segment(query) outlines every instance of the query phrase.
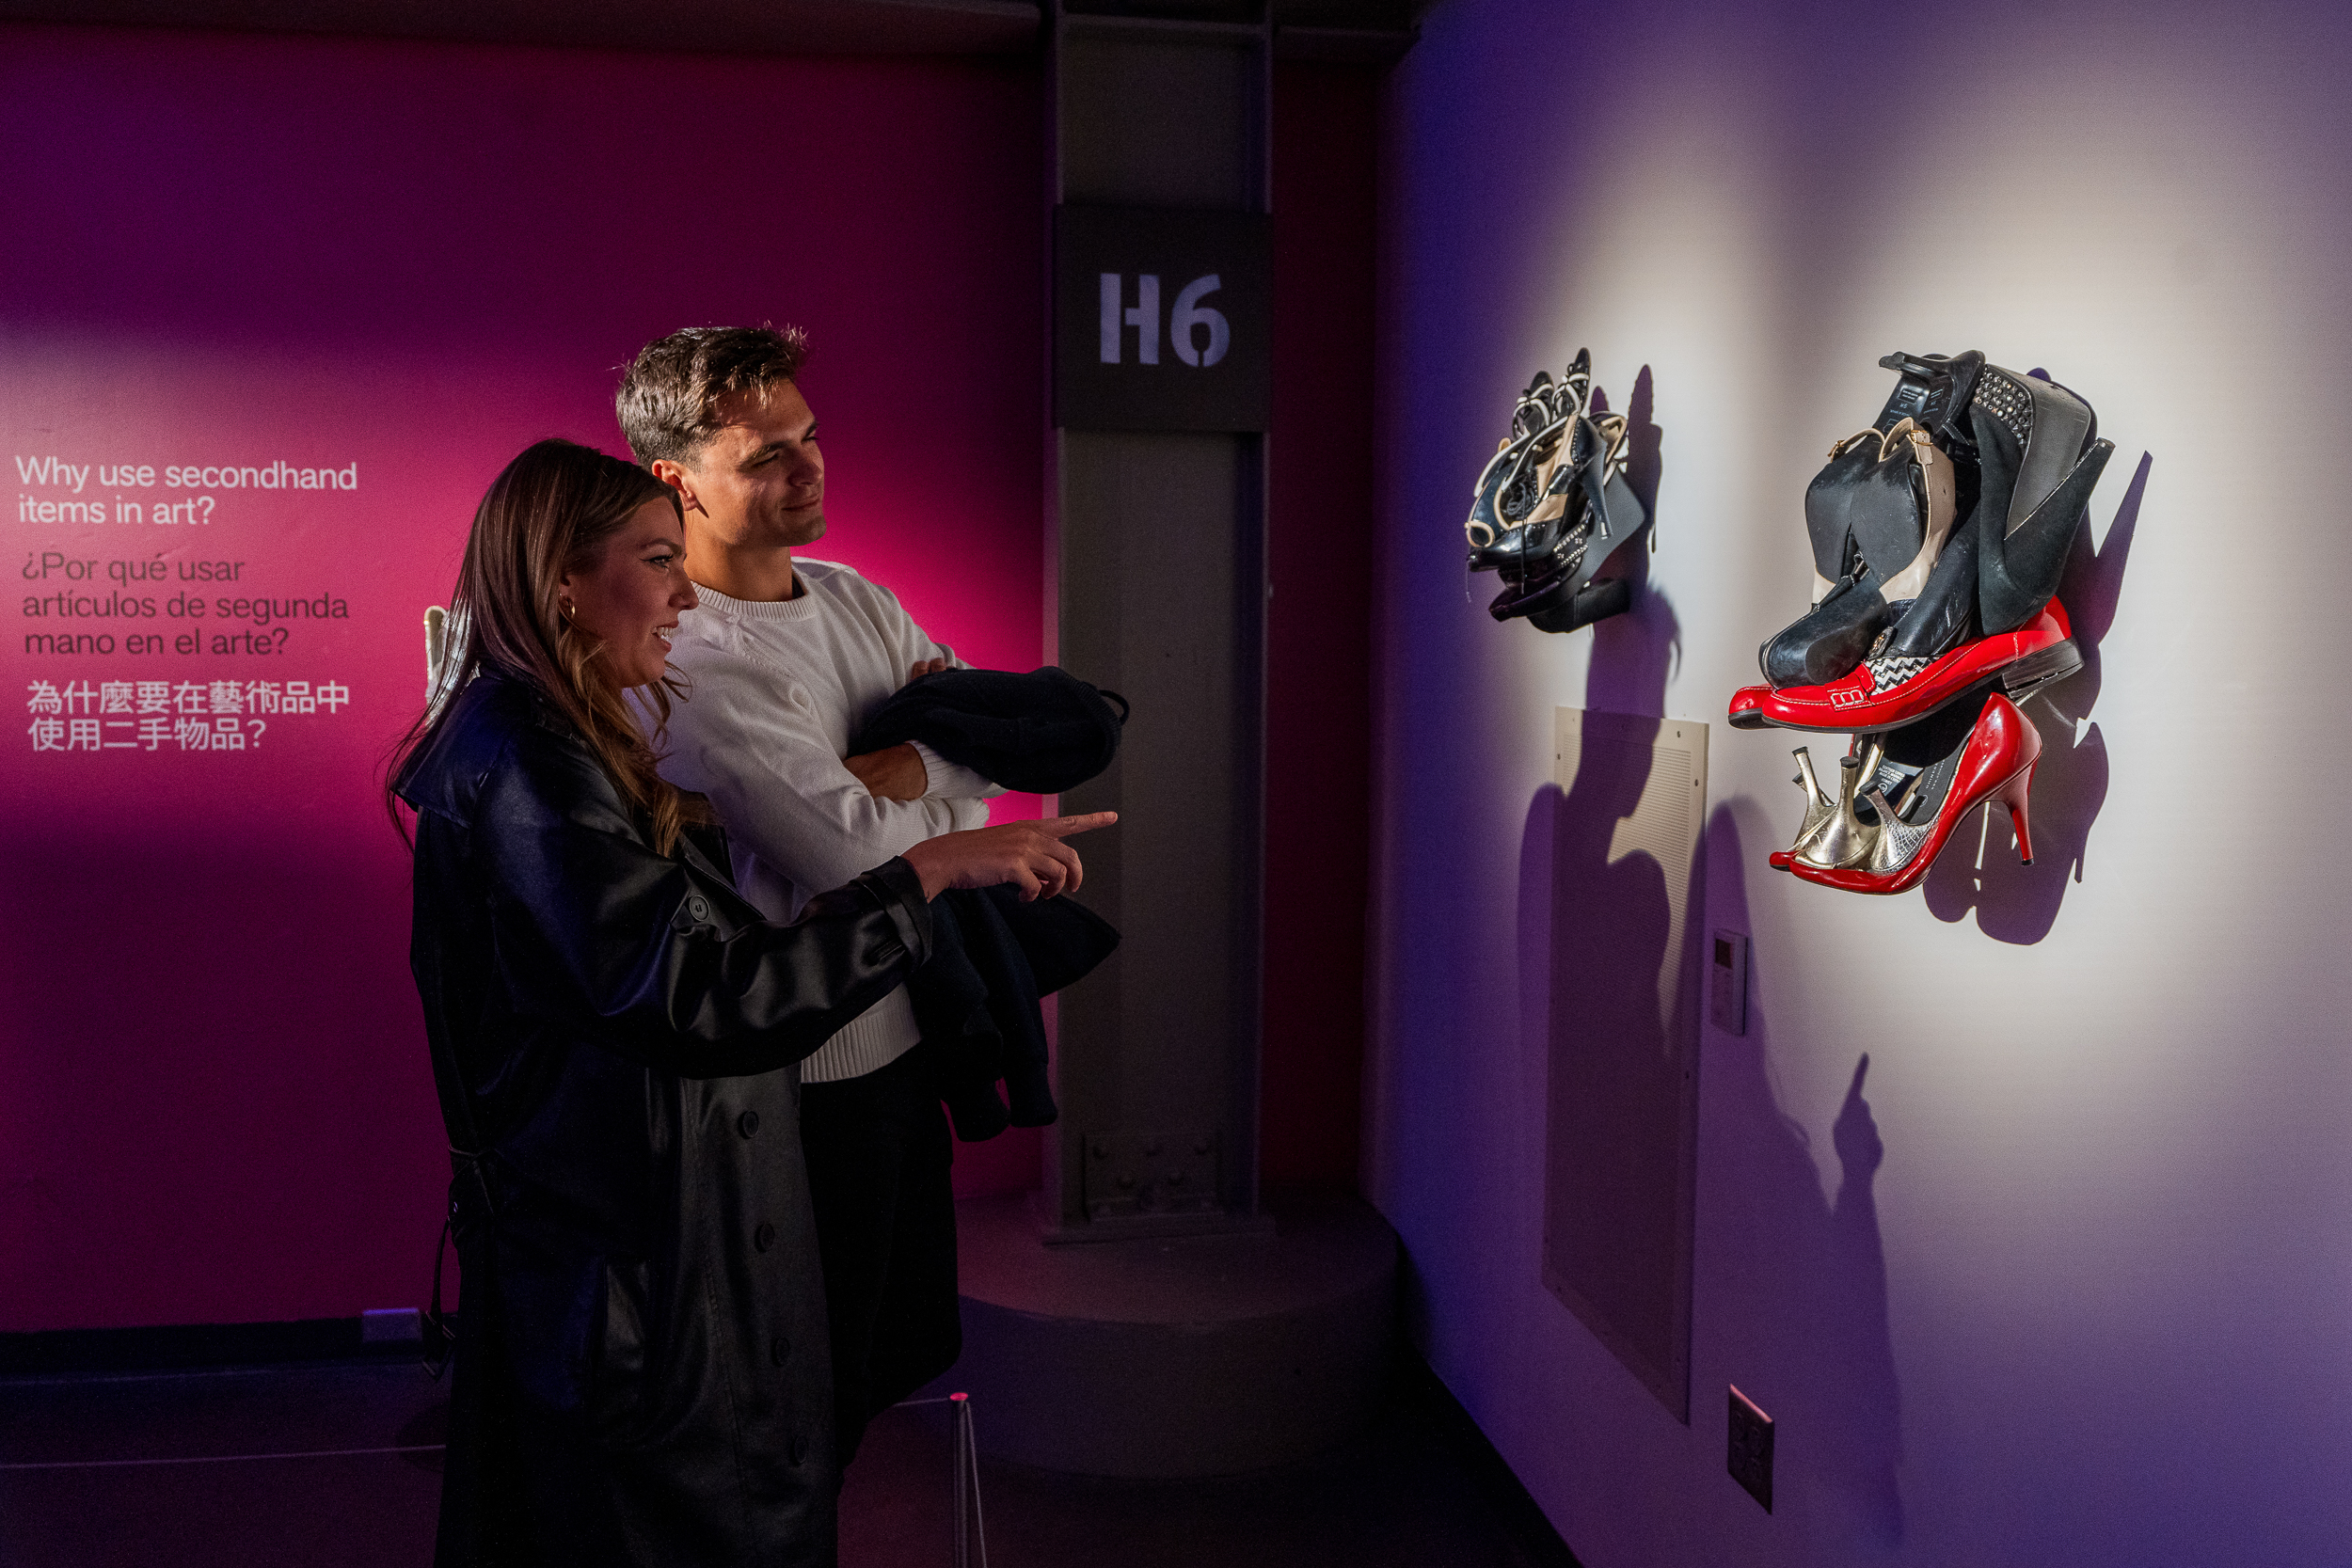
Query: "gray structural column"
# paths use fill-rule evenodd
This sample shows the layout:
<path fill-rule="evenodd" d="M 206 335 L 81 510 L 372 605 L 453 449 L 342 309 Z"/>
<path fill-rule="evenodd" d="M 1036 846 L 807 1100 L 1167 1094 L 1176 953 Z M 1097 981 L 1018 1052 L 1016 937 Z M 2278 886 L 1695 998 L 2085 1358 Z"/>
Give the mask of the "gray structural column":
<path fill-rule="evenodd" d="M 1122 930 L 1120 953 L 1060 998 L 1057 1075 L 1062 1118 L 1048 1145 L 1041 1214 L 1049 1240 L 1091 1240 L 1173 1230 L 1249 1227 L 1257 1208 L 1263 761 L 1266 437 L 1261 433 L 1054 429 L 1049 439 L 1049 558 L 1057 563 L 1057 661 L 1084 678 L 1123 693 L 1134 706 L 1118 766 L 1062 800 L 1063 811 L 1120 810 L 1120 826 L 1085 840 L 1086 900 Z M 1055 204 L 1266 213 L 1270 202 L 1271 27 L 1262 12 L 1251 23 L 1089 14 L 1056 0 L 1051 20 L 1050 177 Z"/>
<path fill-rule="evenodd" d="M 1117 808 L 1120 825 L 1086 841 L 1086 899 L 1122 928 L 1120 952 L 1061 995 L 1057 1081 L 1063 1118 L 1050 1141 L 1041 1214 L 1020 1198 L 968 1199 L 958 1210 L 964 1349 L 949 1387 L 971 1392 L 988 1452 L 1051 1469 L 1136 1478 L 1227 1474 L 1325 1451 L 1371 1418 L 1390 1363 L 1394 1320 L 1395 1236 L 1360 1200 L 1277 1193 L 1280 1219 L 1257 1193 L 1267 491 L 1264 372 L 1271 301 L 1264 273 L 1272 41 L 1267 24 L 1197 20 L 1252 0 L 1091 0 L 1098 6 L 1189 11 L 1186 21 L 1079 14 L 1064 0 L 1051 17 L 1052 194 L 1057 208 L 1057 415 L 1047 443 L 1055 657 L 1073 673 L 1126 694 L 1134 706 L 1118 767 L 1062 799 L 1065 810 Z"/>

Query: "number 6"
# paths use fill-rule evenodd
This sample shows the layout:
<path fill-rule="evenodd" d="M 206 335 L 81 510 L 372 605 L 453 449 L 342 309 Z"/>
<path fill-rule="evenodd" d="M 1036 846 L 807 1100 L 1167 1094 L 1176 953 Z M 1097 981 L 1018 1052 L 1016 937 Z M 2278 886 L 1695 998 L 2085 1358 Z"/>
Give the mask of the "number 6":
<path fill-rule="evenodd" d="M 1200 368 L 1213 367 L 1224 357 L 1230 346 L 1231 333 L 1227 319 L 1218 309 L 1197 303 L 1205 295 L 1218 291 L 1222 285 L 1219 275 L 1212 274 L 1194 279 L 1175 297 L 1169 319 L 1169 334 L 1176 356 L 1186 365 Z M 1196 347 L 1192 329 L 1204 325 L 1210 337 L 1205 351 Z"/>

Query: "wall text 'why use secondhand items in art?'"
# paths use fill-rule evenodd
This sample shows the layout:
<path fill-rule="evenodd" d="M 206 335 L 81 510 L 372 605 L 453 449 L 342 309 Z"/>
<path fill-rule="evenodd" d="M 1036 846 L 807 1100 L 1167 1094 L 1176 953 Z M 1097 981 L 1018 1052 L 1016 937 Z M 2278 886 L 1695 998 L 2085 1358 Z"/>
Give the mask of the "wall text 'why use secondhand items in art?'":
<path fill-rule="evenodd" d="M 205 533 L 147 534 L 148 546 L 123 528 L 208 530 L 249 494 L 358 491 L 358 465 L 304 465 L 278 458 L 264 464 L 90 462 L 19 454 L 12 457 L 20 485 L 15 521 L 49 525 L 26 549 L 22 567 L 23 651 L 26 656 L 124 657 L 283 657 L 310 624 L 349 619 L 349 600 L 331 584 L 271 581 L 266 562 L 207 547 Z"/>

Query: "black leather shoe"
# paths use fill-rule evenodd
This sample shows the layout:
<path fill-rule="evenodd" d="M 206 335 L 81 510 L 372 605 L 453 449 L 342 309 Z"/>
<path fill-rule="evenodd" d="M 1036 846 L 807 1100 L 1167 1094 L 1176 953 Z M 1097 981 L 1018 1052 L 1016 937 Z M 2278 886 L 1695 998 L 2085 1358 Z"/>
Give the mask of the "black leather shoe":
<path fill-rule="evenodd" d="M 1548 373 L 1539 370 L 1520 396 L 1509 431 L 1473 485 L 1473 504 L 1465 527 L 1474 550 L 1496 543 L 1509 526 L 1502 519 L 1506 501 L 1523 517 L 1533 502 L 1525 488 L 1530 480 L 1522 477 L 1530 449 L 1547 433 L 1556 434 L 1563 424 L 1556 406 L 1560 394 Z"/>
<path fill-rule="evenodd" d="M 1954 527 L 1959 492 L 1954 463 L 1921 424 L 1906 414 L 1883 431 L 1874 427 L 1838 443 L 1806 492 L 1805 510 L 1817 571 L 1815 608 L 1765 643 L 1758 656 L 1766 680 L 1775 688 L 1826 684 L 1845 674 L 1873 652 L 1885 630 L 1926 591 Z"/>
<path fill-rule="evenodd" d="M 1479 480 L 1467 527 L 1471 571 L 1496 571 L 1504 584 L 1488 610 L 1498 621 L 1525 616 L 1545 631 L 1567 631 L 1626 610 L 1631 592 L 1626 583 L 1592 581 L 1610 557 L 1649 525 L 1647 516 L 1625 478 L 1628 433 L 1623 416 L 1589 412 L 1593 389 L 1588 351 L 1581 351 L 1557 384 L 1540 372 L 1522 396 L 1513 431 Z"/>

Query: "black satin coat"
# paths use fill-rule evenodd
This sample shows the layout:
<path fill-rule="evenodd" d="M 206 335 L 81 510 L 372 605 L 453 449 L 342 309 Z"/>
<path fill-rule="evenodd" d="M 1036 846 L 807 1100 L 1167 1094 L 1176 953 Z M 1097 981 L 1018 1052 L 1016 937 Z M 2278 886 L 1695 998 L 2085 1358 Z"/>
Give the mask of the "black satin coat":
<path fill-rule="evenodd" d="M 732 890 L 723 839 L 706 830 L 662 857 L 566 721 L 521 684 L 489 673 L 470 682 L 434 744 L 405 768 L 395 788 L 418 813 L 412 957 L 453 1148 L 466 1152 L 453 1194 L 464 1289 L 437 1560 L 437 1564 L 831 1564 L 834 1551 L 831 1388 L 822 1291 L 798 1131 L 798 1061 L 905 979 L 930 945 L 930 915 L 916 876 L 898 859 L 816 900 L 794 927 L 771 926 Z"/>

